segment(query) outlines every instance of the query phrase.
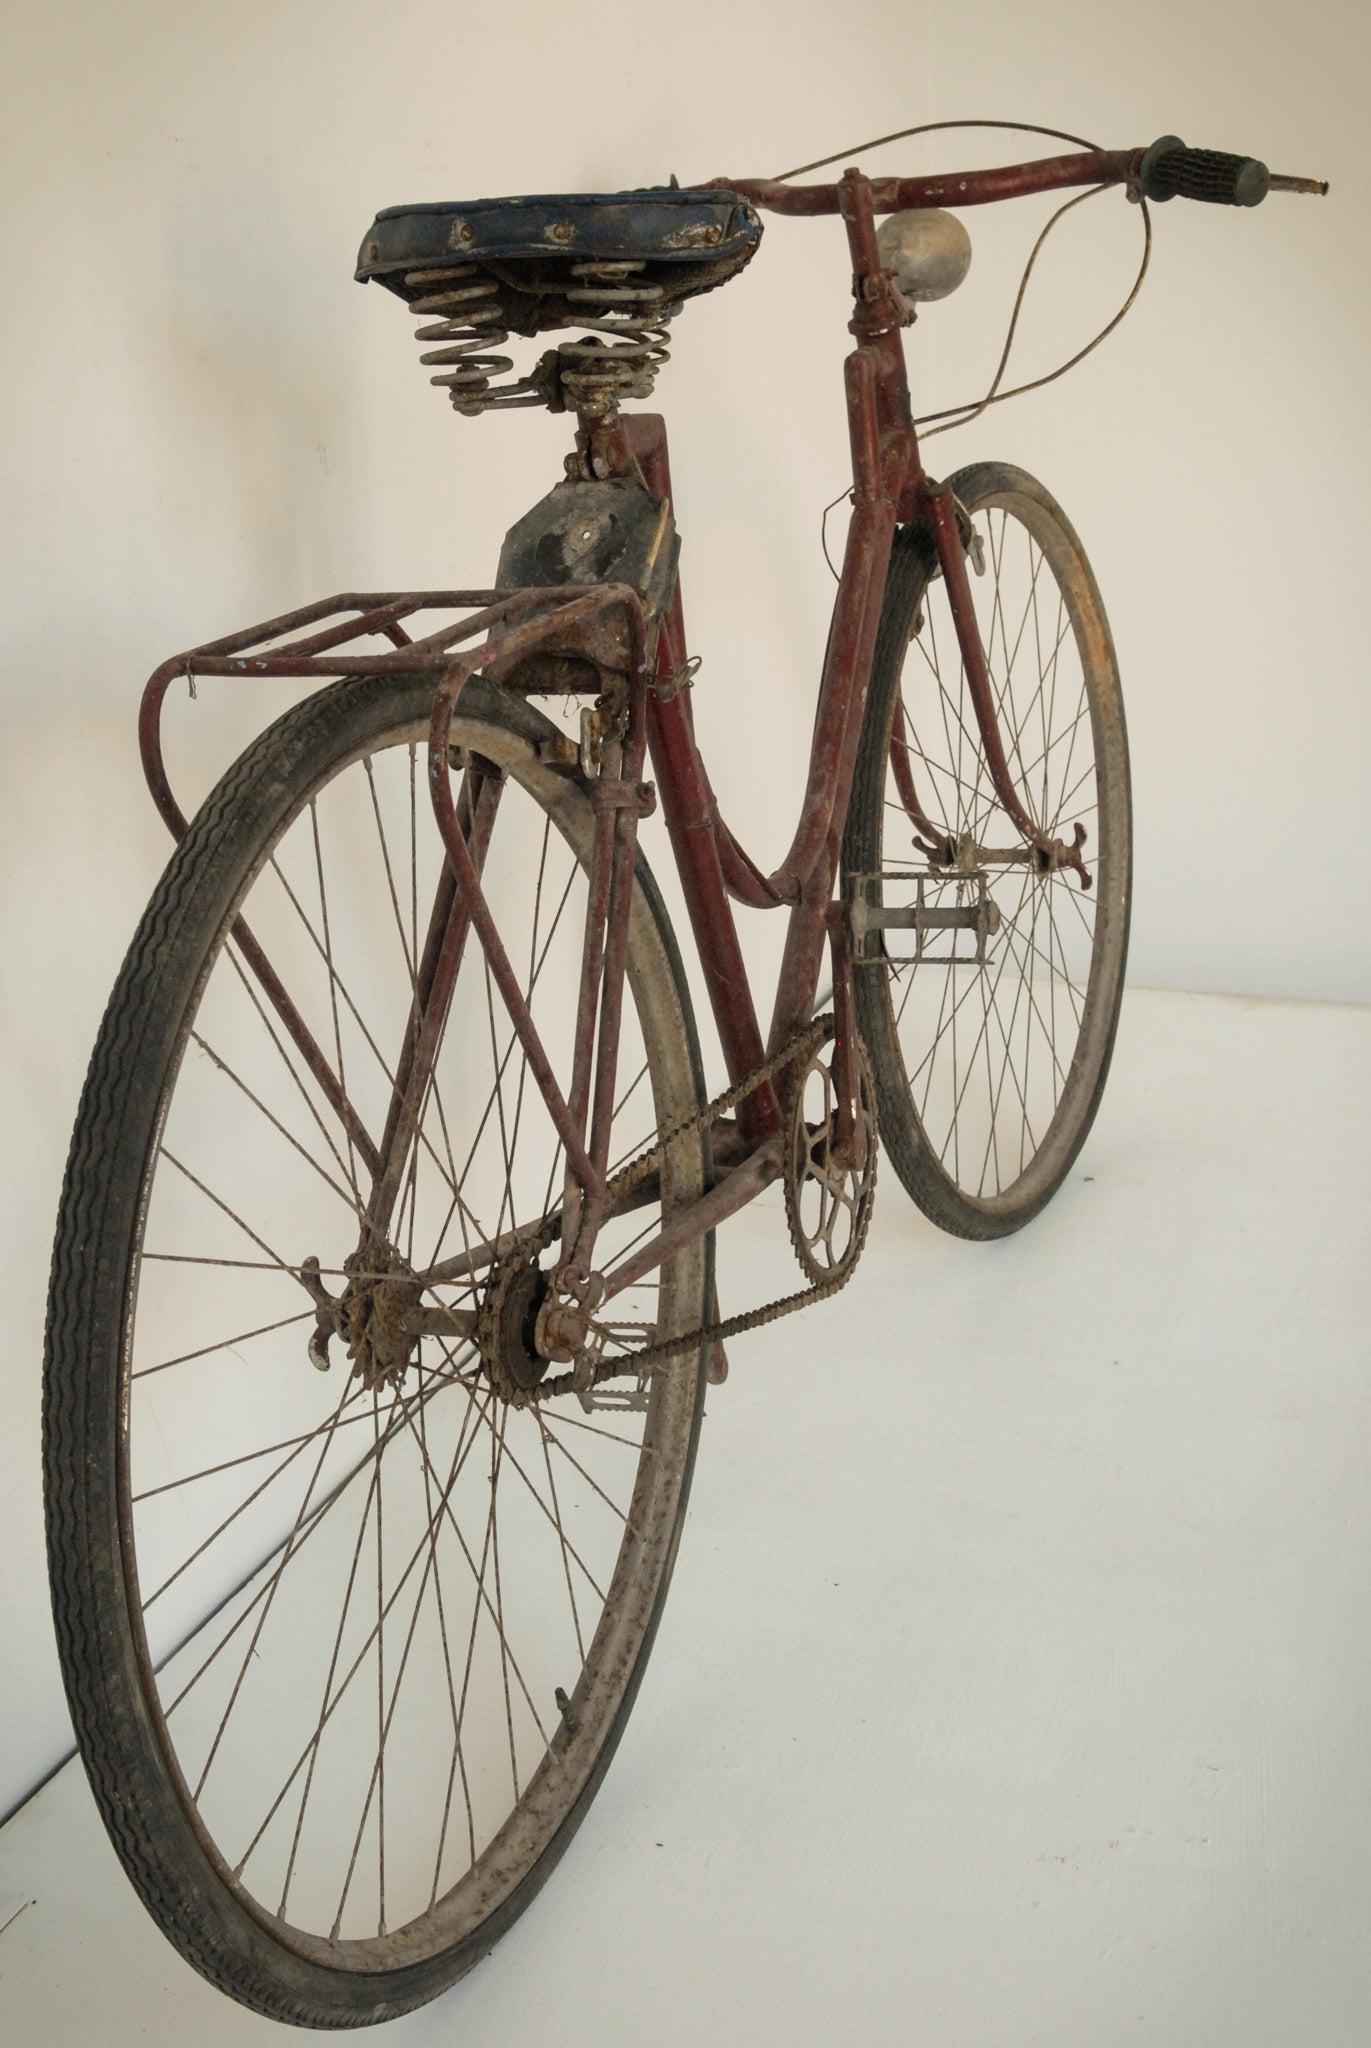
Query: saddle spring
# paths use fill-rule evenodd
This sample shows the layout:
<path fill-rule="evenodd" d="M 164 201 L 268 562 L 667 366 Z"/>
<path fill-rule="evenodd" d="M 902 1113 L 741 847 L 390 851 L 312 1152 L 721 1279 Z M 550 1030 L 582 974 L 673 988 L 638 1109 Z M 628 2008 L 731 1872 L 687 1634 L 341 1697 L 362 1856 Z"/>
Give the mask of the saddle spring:
<path fill-rule="evenodd" d="M 406 286 L 417 294 L 410 307 L 419 316 L 438 316 L 415 330 L 418 342 L 442 344 L 422 350 L 420 362 L 437 372 L 429 381 L 448 390 L 453 408 L 470 418 L 490 409 L 540 405 L 601 417 L 614 413 L 620 399 L 650 397 L 658 368 L 668 360 L 665 325 L 679 308 L 665 303 L 662 287 L 642 281 L 643 261 L 586 261 L 571 266 L 572 285 L 558 289 L 582 335 L 544 356 L 532 374 L 503 385 L 492 382 L 513 370 L 513 359 L 500 352 L 510 337 L 499 282 L 471 261 L 407 273 Z"/>
<path fill-rule="evenodd" d="M 577 283 L 566 291 L 566 299 L 578 312 L 577 324 L 589 330 L 583 338 L 558 345 L 562 389 L 568 408 L 591 416 L 613 413 L 620 398 L 649 398 L 658 369 L 668 360 L 666 326 L 678 307 L 665 304 L 662 287 L 642 281 L 643 261 L 595 261 L 572 266 Z"/>
<path fill-rule="evenodd" d="M 420 343 L 442 342 L 445 346 L 425 349 L 419 358 L 423 365 L 441 369 L 429 379 L 434 386 L 447 389 L 454 409 L 469 417 L 494 407 L 524 406 L 546 402 L 542 392 L 533 389 L 530 378 L 492 391 L 491 380 L 513 370 L 513 359 L 498 352 L 509 339 L 497 280 L 482 274 L 475 262 L 408 273 L 405 286 L 421 293 L 410 302 L 412 313 L 442 316 L 415 330 Z"/>

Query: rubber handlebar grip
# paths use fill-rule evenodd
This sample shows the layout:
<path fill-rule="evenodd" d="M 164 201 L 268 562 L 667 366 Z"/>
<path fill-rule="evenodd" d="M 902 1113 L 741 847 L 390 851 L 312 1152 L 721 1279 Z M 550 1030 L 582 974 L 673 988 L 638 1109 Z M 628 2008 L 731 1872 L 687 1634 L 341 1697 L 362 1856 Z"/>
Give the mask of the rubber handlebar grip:
<path fill-rule="evenodd" d="M 1207 203 L 1247 206 L 1259 205 L 1270 189 L 1270 174 L 1266 165 L 1258 160 L 1210 150 L 1188 148 L 1177 136 L 1162 137 L 1144 153 L 1137 180 L 1146 199 L 1165 201 L 1177 196 Z"/>

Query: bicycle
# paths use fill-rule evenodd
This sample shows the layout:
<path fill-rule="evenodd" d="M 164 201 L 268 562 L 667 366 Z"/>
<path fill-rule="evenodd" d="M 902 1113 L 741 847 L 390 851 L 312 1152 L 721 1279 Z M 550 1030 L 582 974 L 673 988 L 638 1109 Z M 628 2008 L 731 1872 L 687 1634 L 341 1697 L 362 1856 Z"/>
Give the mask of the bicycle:
<path fill-rule="evenodd" d="M 1058 1189 L 1097 1112 L 1119 1017 L 1130 902 L 1131 816 L 1123 706 L 1106 616 L 1076 533 L 1045 490 L 1017 469 L 983 462 L 936 483 L 924 471 L 906 383 L 901 330 L 965 272 L 966 232 L 941 208 L 1082 188 L 1250 205 L 1272 188 L 1327 189 L 1165 137 L 1146 151 L 1094 149 L 953 177 L 770 181 L 392 209 L 376 218 L 357 266 L 419 313 L 425 361 L 461 415 L 531 404 L 577 416 L 565 478 L 508 533 L 491 590 L 342 594 L 171 658 L 144 692 L 139 741 L 151 793 L 178 843 L 114 987 L 77 1118 L 54 1251 L 44 1409 L 50 1567 L 63 1672 L 86 1768 L 115 1848 L 154 1919 L 205 1977 L 263 2014 L 322 2027 L 381 2021 L 434 1997 L 483 1956 L 547 1879 L 606 1770 L 645 1668 L 680 1538 L 707 1380 L 723 1378 L 729 1337 L 836 1293 L 861 1256 L 882 1147 L 905 1188 L 945 1230 L 985 1239 L 1022 1227 Z M 650 395 L 669 317 L 755 255 L 764 210 L 842 217 L 853 260 L 855 346 L 845 365 L 853 501 L 799 822 L 785 862 L 764 875 L 720 817 L 694 735 L 665 426 L 620 404 Z M 187 823 L 162 761 L 161 713 L 173 682 L 281 676 L 324 684 L 260 735 Z M 723 1317 L 713 1277 L 714 1231 L 778 1180 L 803 1287 Z M 659 795 L 730 1083 L 710 1100 L 681 955 L 638 837 Z M 790 913 L 771 1021 L 763 1038 L 729 901 Z M 505 339 L 576 329 L 512 383 Z"/>

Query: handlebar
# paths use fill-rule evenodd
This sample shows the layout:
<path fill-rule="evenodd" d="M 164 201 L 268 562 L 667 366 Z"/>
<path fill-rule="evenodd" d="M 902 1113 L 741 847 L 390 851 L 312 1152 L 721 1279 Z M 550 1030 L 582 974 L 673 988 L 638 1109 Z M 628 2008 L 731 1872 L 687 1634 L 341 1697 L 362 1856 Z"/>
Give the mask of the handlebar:
<path fill-rule="evenodd" d="M 1329 190 L 1327 181 L 1272 174 L 1261 161 L 1213 151 L 1188 148 L 1177 136 L 1162 137 L 1144 153 L 1138 171 L 1138 184 L 1145 197 L 1161 202 L 1178 195 L 1205 202 L 1249 206 L 1259 204 L 1272 189 L 1323 195 Z"/>
<path fill-rule="evenodd" d="M 1190 149 L 1176 136 L 1164 136 L 1144 150 L 1086 151 L 988 170 L 911 178 L 882 178 L 870 180 L 873 209 L 876 214 L 993 203 L 1006 199 L 1070 187 L 1122 183 L 1141 196 L 1161 202 L 1179 196 L 1212 203 L 1252 206 L 1276 190 L 1326 195 L 1327 181 L 1271 174 L 1261 161 L 1208 150 Z M 781 180 L 713 180 L 762 209 L 790 215 L 830 214 L 841 211 L 840 184 L 795 185 Z"/>

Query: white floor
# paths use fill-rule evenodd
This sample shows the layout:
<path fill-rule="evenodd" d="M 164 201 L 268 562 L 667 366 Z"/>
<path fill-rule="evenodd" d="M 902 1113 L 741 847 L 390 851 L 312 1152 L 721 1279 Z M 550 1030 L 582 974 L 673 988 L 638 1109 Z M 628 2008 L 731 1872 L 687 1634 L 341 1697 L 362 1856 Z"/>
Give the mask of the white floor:
<path fill-rule="evenodd" d="M 666 1619 L 630 1732 L 576 1844 L 537 1906 L 470 1979 L 387 2035 L 398 2045 L 699 2048 L 700 2043 L 877 2048 L 1364 2048 L 1371 2036 L 1371 1382 L 1366 1290 L 1371 1183 L 1371 1011 L 1148 994 L 1132 996 L 1097 1133 L 1053 1208 L 1016 1240 L 978 1248 L 940 1237 L 889 1181 L 861 1272 L 841 1300 L 735 1343 L 730 1383 L 713 1393 L 692 1509 Z M 276 2030 L 212 1993 L 167 1948 L 124 1883 L 73 1764 L 0 1833 L 0 2038 L 9 2046 L 256 2043 Z M 795 1286 L 790 1257 L 759 1214 L 743 1220 L 723 1266 L 726 1307 Z"/>

